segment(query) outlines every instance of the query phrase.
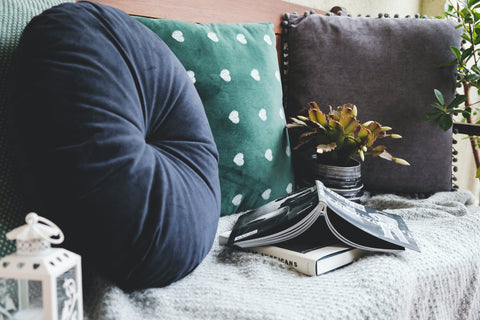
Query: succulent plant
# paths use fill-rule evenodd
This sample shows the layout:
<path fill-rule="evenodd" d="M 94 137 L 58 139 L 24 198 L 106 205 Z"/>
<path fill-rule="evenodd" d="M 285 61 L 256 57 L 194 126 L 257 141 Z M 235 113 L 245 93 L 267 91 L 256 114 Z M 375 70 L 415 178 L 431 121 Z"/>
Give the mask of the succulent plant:
<path fill-rule="evenodd" d="M 330 112 L 327 114 L 323 113 L 315 102 L 309 102 L 308 116 L 301 115 L 291 118 L 292 122 L 287 124 L 287 128 L 296 130 L 299 134 L 298 143 L 293 149 L 296 150 L 316 151 L 318 160 L 328 164 L 347 166 L 353 156 L 358 155 L 363 162 L 365 155 L 377 156 L 404 165 L 410 165 L 407 161 L 403 159 L 394 157 L 386 151 L 386 147 L 381 145 L 373 146 L 377 139 L 389 137 L 396 139 L 403 138 L 399 135 L 386 133 L 392 129 L 375 121 L 369 121 L 362 124 L 357 119 L 357 109 L 355 105 L 351 104 L 345 104 L 334 109 L 330 105 Z"/>

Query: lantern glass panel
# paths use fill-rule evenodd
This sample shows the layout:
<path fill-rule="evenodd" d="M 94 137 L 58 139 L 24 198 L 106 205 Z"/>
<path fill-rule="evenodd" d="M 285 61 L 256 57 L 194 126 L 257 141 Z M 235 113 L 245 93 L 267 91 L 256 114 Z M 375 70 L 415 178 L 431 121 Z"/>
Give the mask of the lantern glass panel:
<path fill-rule="evenodd" d="M 57 279 L 57 287 L 58 309 L 58 319 L 78 319 L 78 310 L 79 294 L 77 280 L 77 268 L 73 267 L 61 275 Z"/>
<path fill-rule="evenodd" d="M 21 280 L 6 278 L 0 278 L 0 320 L 9 319 L 43 319 L 43 309 L 42 286 L 41 281 L 27 280 Z"/>

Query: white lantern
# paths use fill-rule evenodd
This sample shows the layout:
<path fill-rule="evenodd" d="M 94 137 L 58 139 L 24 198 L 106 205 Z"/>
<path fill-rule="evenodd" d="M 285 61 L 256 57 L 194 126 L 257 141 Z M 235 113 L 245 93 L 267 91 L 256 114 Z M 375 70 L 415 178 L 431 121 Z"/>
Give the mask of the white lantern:
<path fill-rule="evenodd" d="M 0 320 L 11 319 L 78 320 L 83 319 L 83 312 L 81 270 L 81 259 L 79 255 L 61 248 L 51 248 L 51 244 L 60 244 L 64 238 L 62 231 L 52 222 L 34 213 L 29 213 L 26 217 L 27 224 L 19 227 L 7 233 L 7 239 L 16 240 L 17 252 L 0 259 Z"/>

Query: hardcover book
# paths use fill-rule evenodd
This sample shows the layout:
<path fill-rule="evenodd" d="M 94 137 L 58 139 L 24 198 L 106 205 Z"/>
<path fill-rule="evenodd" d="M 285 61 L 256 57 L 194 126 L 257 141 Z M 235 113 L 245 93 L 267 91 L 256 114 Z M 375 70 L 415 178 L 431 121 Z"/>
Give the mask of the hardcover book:
<path fill-rule="evenodd" d="M 293 239 L 275 245 L 252 247 L 245 248 L 244 250 L 256 253 L 274 258 L 306 275 L 315 276 L 331 271 L 351 263 L 368 251 L 346 246 L 331 239 L 322 243 L 316 239 L 310 239 L 313 234 L 310 230 Z M 221 245 L 226 245 L 231 231 L 219 235 L 219 241 Z"/>
<path fill-rule="evenodd" d="M 376 210 L 348 200 L 325 187 L 320 181 L 316 181 L 316 186 L 304 188 L 252 210 L 247 211 L 239 217 L 231 231 L 221 234 L 219 238 L 220 244 L 245 248 L 259 253 L 273 256 L 304 273 L 311 275 L 318 275 L 352 262 L 362 254 L 369 251 L 390 252 L 399 252 L 408 249 L 419 251 L 418 247 L 406 224 L 400 216 L 382 211 Z"/>

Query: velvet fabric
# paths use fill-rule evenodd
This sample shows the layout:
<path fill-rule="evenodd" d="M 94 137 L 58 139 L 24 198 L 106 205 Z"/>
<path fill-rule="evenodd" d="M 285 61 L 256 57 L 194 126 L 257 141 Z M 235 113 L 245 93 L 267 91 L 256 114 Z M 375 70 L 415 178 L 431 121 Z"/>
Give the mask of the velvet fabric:
<path fill-rule="evenodd" d="M 87 267 L 93 267 L 125 289 L 132 289 L 164 286 L 183 277 L 195 269 L 209 251 L 213 242 L 220 212 L 220 195 L 218 175 L 218 155 L 201 101 L 184 68 L 164 43 L 146 27 L 123 12 L 107 6 L 85 2 L 56 6 L 34 18 L 24 31 L 18 50 L 17 124 L 24 148 L 21 164 L 32 208 L 59 225 L 66 237 L 65 247 L 81 254 Z"/>
<path fill-rule="evenodd" d="M 343 16 L 302 15 L 290 14 L 286 20 L 288 50 L 287 115 L 294 116 L 311 101 L 316 101 L 325 112 L 330 104 L 334 107 L 346 103 L 354 103 L 358 109 L 358 117 L 361 122 L 374 120 L 393 128 L 392 132 L 402 135 L 402 140 L 384 139 L 377 143 L 387 145 L 387 150 L 395 156 L 406 159 L 412 166 L 403 166 L 381 159 L 367 157 L 362 165 L 365 188 L 371 191 L 409 193 L 428 193 L 451 190 L 452 132 L 443 132 L 435 122 L 425 122 L 421 120 L 423 114 L 433 110 L 429 105 L 435 101 L 434 88 L 439 89 L 444 95 L 447 103 L 453 99 L 455 82 L 454 74 L 455 66 L 440 67 L 444 63 L 455 59 L 449 46 L 460 46 L 460 33 L 451 21 L 436 19 L 378 18 L 355 18 Z"/>
<path fill-rule="evenodd" d="M 73 0 L 11 0 L 0 2 L 0 10 L 1 14 L 0 23 L 0 182 L 0 258 L 15 251 L 15 243 L 7 239 L 5 235 L 13 229 L 25 223 L 25 217 L 28 212 L 18 184 L 18 172 L 16 171 L 13 139 L 14 131 L 11 126 L 12 110 L 12 93 L 14 85 L 12 78 L 12 61 L 19 39 L 24 28 L 33 17 L 53 6 L 65 2 L 72 2 Z"/>
<path fill-rule="evenodd" d="M 286 122 L 282 101 L 282 89 L 277 54 L 275 48 L 275 36 L 271 23 L 207 23 L 199 24 L 174 20 L 136 17 L 157 34 L 171 49 L 186 68 L 202 100 L 219 152 L 219 172 L 222 198 L 221 205 L 221 214 L 226 215 L 255 208 L 293 191 L 294 181 L 289 140 L 285 126 Z"/>

